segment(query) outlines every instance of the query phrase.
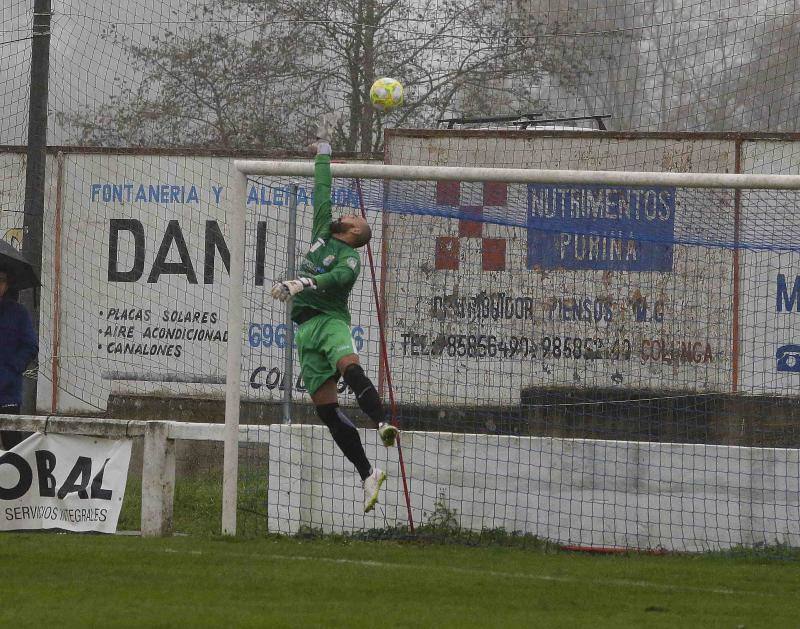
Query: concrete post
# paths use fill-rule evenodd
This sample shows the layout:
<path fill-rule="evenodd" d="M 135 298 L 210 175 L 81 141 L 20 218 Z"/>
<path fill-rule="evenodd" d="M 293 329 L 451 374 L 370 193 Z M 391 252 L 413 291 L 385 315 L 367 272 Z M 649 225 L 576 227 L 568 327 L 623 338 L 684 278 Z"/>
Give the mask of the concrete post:
<path fill-rule="evenodd" d="M 173 525 L 173 504 L 175 480 L 175 441 L 168 439 L 169 422 L 149 422 L 145 425 L 142 482 L 141 531 L 142 536 L 162 536 L 171 534 Z"/>

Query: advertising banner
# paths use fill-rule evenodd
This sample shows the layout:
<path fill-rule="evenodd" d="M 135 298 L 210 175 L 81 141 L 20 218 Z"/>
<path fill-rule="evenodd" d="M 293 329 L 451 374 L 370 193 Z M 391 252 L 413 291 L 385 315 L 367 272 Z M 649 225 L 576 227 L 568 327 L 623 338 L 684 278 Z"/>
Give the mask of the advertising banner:
<path fill-rule="evenodd" d="M 800 254 L 795 251 L 763 249 L 746 249 L 741 252 L 742 338 L 739 385 L 740 392 L 786 395 L 797 395 L 800 390 Z M 778 235 L 799 233 L 800 215 L 797 210 L 800 195 L 796 192 L 748 190 L 742 192 L 742 231 L 756 241 L 770 242 L 777 231 Z M 796 142 L 746 142 L 742 149 L 742 172 L 762 174 L 799 174 L 800 166 Z"/>
<path fill-rule="evenodd" d="M 775 233 L 797 231 L 796 194 L 765 191 L 695 190 L 653 187 L 402 181 L 369 185 L 366 213 L 374 234 L 376 283 L 385 309 L 389 359 L 397 401 L 424 404 L 517 404 L 531 388 L 564 386 L 795 395 L 800 377 L 800 274 L 796 253 L 769 249 Z M 226 213 L 233 157 L 68 152 L 48 161 L 37 408 L 45 412 L 78 413 L 105 409 L 112 393 L 220 398 L 224 393 L 228 269 L 231 255 Z M 469 136 L 398 131 L 387 135 L 386 164 L 645 171 L 799 173 L 794 141 L 756 140 L 740 142 L 705 135 L 620 137 L 598 133 L 567 137 L 530 133 Z M 284 359 L 288 335 L 284 306 L 269 297 L 270 284 L 286 275 L 290 184 L 297 184 L 297 259 L 307 250 L 312 210 L 312 180 L 250 177 L 247 184 L 242 390 L 244 399 L 278 402 L 289 385 L 299 400 L 306 394 L 296 360 L 291 384 L 286 382 Z M 361 277 L 351 293 L 352 337 L 368 375 L 378 384 L 379 333 L 370 273 L 363 249 Z M 9 152 L 0 161 L 12 175 L 0 183 L 0 239 L 21 246 L 24 158 Z M 356 182 L 335 179 L 333 190 L 334 214 L 360 212 Z M 730 244 L 744 237 L 760 246 L 735 251 Z"/>
<path fill-rule="evenodd" d="M 460 218 L 390 214 L 384 230 L 391 252 L 384 280 L 393 375 L 400 401 L 436 405 L 519 404 L 533 389 L 551 387 L 606 388 L 724 392 L 732 385 L 733 259 L 731 249 L 688 245 L 699 237 L 696 225 L 713 223 L 721 237 L 733 233 L 733 192 L 652 187 L 615 187 L 592 185 L 527 185 L 492 182 L 403 182 L 389 187 L 388 207 L 406 208 L 406 198 Z M 387 162 L 394 164 L 604 170 L 633 169 L 624 159 L 637 154 L 636 170 L 669 170 L 675 172 L 734 171 L 733 145 L 721 140 L 617 140 L 601 136 L 557 138 L 527 134 L 480 139 L 451 135 L 414 137 L 412 132 L 390 137 Z"/>
<path fill-rule="evenodd" d="M 124 497 L 132 444 L 131 439 L 111 440 L 90 437 L 35 433 L 10 451 L 0 452 L 0 531 L 58 529 L 77 532 L 115 533 Z"/>
<path fill-rule="evenodd" d="M 641 271 L 671 271 L 673 267 L 673 249 L 676 189 L 672 188 L 615 188 L 591 185 L 574 186 L 529 185 L 528 193 L 528 268 L 576 270 Z"/>
<path fill-rule="evenodd" d="M 226 216 L 233 158 L 150 155 L 69 155 L 63 156 L 63 187 L 57 204 L 61 209 L 60 230 L 47 230 L 46 255 L 53 263 L 43 265 L 43 284 L 54 289 L 43 293 L 43 311 L 57 313 L 62 328 L 53 329 L 54 317 L 42 317 L 41 346 L 44 356 L 59 355 L 56 374 L 39 373 L 39 406 L 65 413 L 105 408 L 110 393 L 222 397 L 225 389 L 229 269 L 232 250 Z M 313 180 L 252 178 L 247 185 L 243 346 L 241 388 L 244 399 L 281 400 L 286 385 L 284 361 L 288 333 L 284 305 L 270 297 L 272 283 L 286 278 L 290 185 L 297 184 L 297 261 L 304 256 L 310 244 Z M 353 342 L 368 373 L 377 380 L 378 331 L 369 267 L 363 254 L 361 275 L 351 294 Z M 335 215 L 360 212 L 359 198 L 352 181 L 336 179 L 332 192 Z M 298 399 L 305 391 L 296 359 L 292 386 Z M 380 222 L 373 213 L 368 218 L 379 243 Z M 59 400 L 47 399 L 53 389 Z"/>

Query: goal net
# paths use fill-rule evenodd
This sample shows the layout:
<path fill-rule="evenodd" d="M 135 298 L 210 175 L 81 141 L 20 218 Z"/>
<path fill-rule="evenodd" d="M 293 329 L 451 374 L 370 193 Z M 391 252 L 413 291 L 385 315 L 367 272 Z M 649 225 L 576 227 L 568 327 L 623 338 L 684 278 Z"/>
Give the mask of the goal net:
<path fill-rule="evenodd" d="M 238 503 L 229 481 L 226 504 L 228 531 L 238 504 L 237 531 L 357 530 L 447 522 L 465 531 L 505 528 L 577 545 L 690 548 L 797 541 L 797 348 L 796 192 L 765 188 L 691 188 L 678 182 L 591 182 L 591 171 L 797 175 L 800 171 L 797 126 L 800 30 L 786 0 L 743 0 L 709 8 L 709 2 L 438 2 L 232 2 L 50 2 L 49 17 L 22 0 L 4 0 L 0 13 L 0 241 L 42 259 L 39 362 L 27 374 L 37 380 L 37 414 L 214 422 L 222 419 L 226 380 L 239 386 L 227 405 L 259 433 L 257 444 L 238 447 Z M 333 142 L 338 158 L 370 160 L 390 166 L 577 170 L 585 174 L 570 182 L 456 178 L 420 180 L 338 176 L 333 185 L 336 212 L 365 212 L 375 231 L 372 265 L 363 254 L 361 279 L 352 293 L 353 342 L 404 433 L 407 496 L 397 450 L 378 449 L 372 430 L 363 433 L 371 459 L 388 465 L 391 481 L 374 518 L 358 512 L 358 480 L 317 422 L 292 352 L 291 326 L 267 289 L 304 253 L 310 228 L 311 179 L 298 174 L 247 174 L 243 239 L 232 242 L 234 159 L 299 156 L 322 112 L 341 114 Z M 44 187 L 27 184 L 27 149 L 31 106 L 49 111 Z M 223 456 L 216 443 L 192 450 L 192 477 L 217 508 Z M 406 88 L 406 104 L 388 115 L 376 115 L 367 100 L 370 84 L 380 76 L 396 77 Z M 233 336 L 242 349 L 229 355 L 230 274 L 235 260 L 243 260 Z M 41 86 L 45 47 L 49 47 L 47 107 L 29 93 Z M 340 398 L 359 425 L 367 425 L 344 387 Z M 235 460 L 236 440 L 228 440 L 228 462 Z"/>
<path fill-rule="evenodd" d="M 738 545 L 798 543 L 800 463 L 796 432 L 800 277 L 797 273 L 798 180 L 790 160 L 781 163 L 779 144 L 754 145 L 738 157 L 718 140 L 677 152 L 673 140 L 644 140 L 633 153 L 608 155 L 613 140 L 598 135 L 556 140 L 531 134 L 497 140 L 478 133 L 432 134 L 399 131 L 388 138 L 387 165 L 334 165 L 338 213 L 364 212 L 374 229 L 371 265 L 363 254 L 364 270 L 351 299 L 354 339 L 360 339 L 359 352 L 402 431 L 401 450 L 382 448 L 373 429 L 361 434 L 371 460 L 391 473 L 389 483 L 374 514 L 361 513 L 359 479 L 322 426 L 314 425 L 311 407 L 293 425 L 269 425 L 267 525 L 273 531 L 403 529 L 444 522 L 461 532 L 495 530 L 526 533 L 567 545 L 618 548 L 716 549 Z M 241 199 L 261 189 L 311 188 L 311 163 L 236 161 Z M 273 280 L 285 277 L 285 227 L 274 223 L 274 249 L 264 272 Z M 284 316 L 265 290 L 251 291 L 244 281 L 246 310 Z M 256 341 L 273 352 L 274 327 L 258 329 Z M 304 254 L 309 234 L 299 211 L 298 255 Z M 260 463 L 243 449 L 238 459 L 245 473 Z M 684 172 L 621 172 L 637 162 L 640 167 Z M 343 390 L 349 414 L 364 419 Z M 692 155 L 704 157 L 703 165 L 686 163 Z M 264 372 L 262 385 L 280 386 Z M 574 170 L 537 171 L 542 165 Z M 669 169 L 662 168 L 670 155 L 677 160 Z M 722 173 L 703 173 L 711 163 Z M 253 337 L 241 337 L 253 349 Z"/>

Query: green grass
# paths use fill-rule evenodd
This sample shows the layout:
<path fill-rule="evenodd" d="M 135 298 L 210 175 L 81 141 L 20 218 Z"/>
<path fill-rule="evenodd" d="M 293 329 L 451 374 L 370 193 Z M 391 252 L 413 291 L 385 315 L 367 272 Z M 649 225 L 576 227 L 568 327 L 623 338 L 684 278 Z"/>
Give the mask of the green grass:
<path fill-rule="evenodd" d="M 0 536 L 0 562 L 6 573 L 0 593 L 0 626 L 128 626 L 135 627 L 208 626 L 324 626 L 485 627 L 490 626 L 593 627 L 800 627 L 800 551 L 788 549 L 743 549 L 697 556 L 597 556 L 567 553 L 532 536 L 493 531 L 477 533 L 458 530 L 456 514 L 440 503 L 414 537 L 401 527 L 333 537 L 309 529 L 294 538 L 265 537 L 265 508 L 256 496 L 264 496 L 266 488 L 257 486 L 258 478 L 241 479 L 238 524 L 244 535 L 236 540 L 217 538 L 221 515 L 221 479 L 217 473 L 180 479 L 175 487 L 174 524 L 178 537 L 162 540 L 100 536 L 7 534 Z M 118 529 L 138 530 L 142 487 L 129 482 Z"/>
<path fill-rule="evenodd" d="M 173 529 L 176 533 L 195 535 L 214 535 L 220 533 L 221 522 L 222 478 L 220 473 L 208 473 L 181 478 L 176 481 L 173 509 Z M 243 474 L 239 483 L 239 509 L 237 515 L 237 528 L 245 536 L 261 535 L 266 532 L 266 507 L 263 503 L 266 492 L 265 480 L 259 485 L 257 478 L 248 479 Z M 128 478 L 124 500 L 118 524 L 118 531 L 139 531 L 141 522 L 141 478 Z"/>
<path fill-rule="evenodd" d="M 308 626 L 501 627 L 791 627 L 800 625 L 800 562 L 768 560 L 755 556 L 595 556 L 503 546 L 470 546 L 324 538 L 266 538 L 227 540 L 200 536 L 150 540 L 132 537 L 43 534 L 0 534 L 0 561 L 4 574 L 0 597 L 0 627 L 112 627 L 304 627 Z"/>

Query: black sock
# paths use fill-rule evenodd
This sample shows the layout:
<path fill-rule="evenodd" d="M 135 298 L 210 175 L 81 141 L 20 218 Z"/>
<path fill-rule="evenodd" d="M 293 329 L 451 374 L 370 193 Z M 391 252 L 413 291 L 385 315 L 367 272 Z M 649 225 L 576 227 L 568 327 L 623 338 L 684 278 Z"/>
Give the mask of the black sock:
<path fill-rule="evenodd" d="M 351 421 L 342 411 L 337 403 L 316 406 L 316 412 L 329 429 L 335 441 L 343 453 L 356 468 L 362 480 L 366 479 L 371 474 L 371 466 L 365 453 L 358 431 Z"/>
<path fill-rule="evenodd" d="M 343 377 L 346 383 L 355 393 L 358 404 L 362 411 L 370 417 L 377 425 L 386 421 L 384 408 L 376 390 L 372 382 L 366 375 L 360 365 L 356 364 L 351 364 L 345 370 Z"/>

